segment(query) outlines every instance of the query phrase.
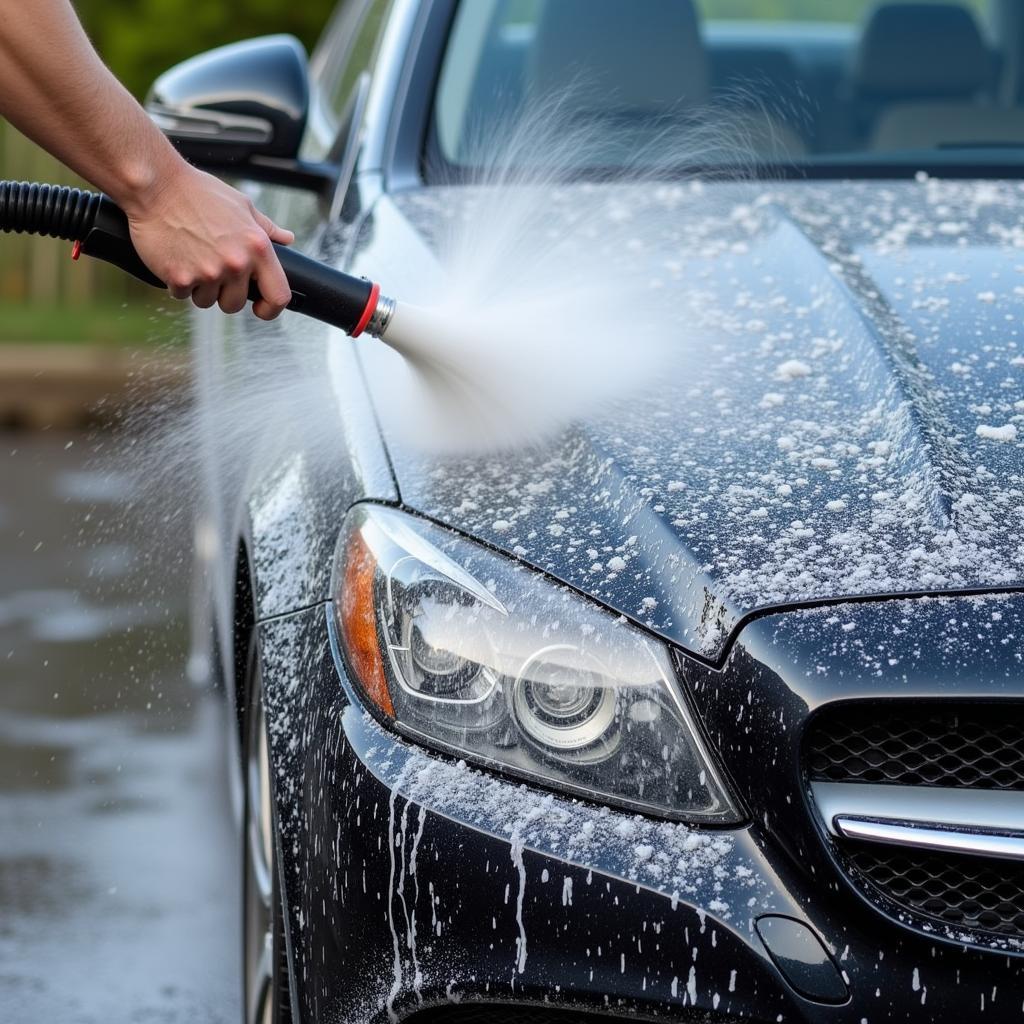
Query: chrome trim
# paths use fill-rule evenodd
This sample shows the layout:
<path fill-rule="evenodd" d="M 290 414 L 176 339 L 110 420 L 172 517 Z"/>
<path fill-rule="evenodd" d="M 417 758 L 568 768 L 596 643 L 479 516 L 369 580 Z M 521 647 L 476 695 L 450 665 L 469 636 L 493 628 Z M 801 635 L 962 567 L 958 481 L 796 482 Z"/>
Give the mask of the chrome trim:
<path fill-rule="evenodd" d="M 157 103 L 149 103 L 146 108 L 150 118 L 162 132 L 173 137 L 192 140 L 211 140 L 252 144 L 266 144 L 273 140 L 273 127 L 271 123 L 261 118 L 207 111 L 197 111 L 171 108 Z"/>
<path fill-rule="evenodd" d="M 368 335 L 379 339 L 383 338 L 390 324 L 395 311 L 396 301 L 380 293 L 376 307 L 365 330 Z"/>
<path fill-rule="evenodd" d="M 835 818 L 840 817 L 881 820 L 944 826 L 960 829 L 1005 832 L 1013 831 L 1010 823 L 1021 823 L 1020 830 L 1024 834 L 1024 792 L 878 784 L 811 782 L 813 798 L 830 833 L 836 836 Z"/>
<path fill-rule="evenodd" d="M 918 824 L 910 825 L 897 822 L 859 819 L 840 816 L 834 820 L 834 825 L 840 836 L 856 840 L 958 854 L 990 857 L 1024 862 L 1024 833 L 1015 833 L 970 832 L 949 828 L 934 828 Z"/>

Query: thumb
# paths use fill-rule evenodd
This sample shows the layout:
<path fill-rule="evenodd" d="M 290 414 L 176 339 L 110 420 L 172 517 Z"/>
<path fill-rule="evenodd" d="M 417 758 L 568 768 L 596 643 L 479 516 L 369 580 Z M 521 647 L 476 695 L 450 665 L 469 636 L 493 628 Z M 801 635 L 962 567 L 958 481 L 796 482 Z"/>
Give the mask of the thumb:
<path fill-rule="evenodd" d="M 291 245 L 295 239 L 294 233 L 287 229 L 280 227 L 264 214 L 257 210 L 254 213 L 256 221 L 267 234 L 273 242 L 286 245 Z"/>

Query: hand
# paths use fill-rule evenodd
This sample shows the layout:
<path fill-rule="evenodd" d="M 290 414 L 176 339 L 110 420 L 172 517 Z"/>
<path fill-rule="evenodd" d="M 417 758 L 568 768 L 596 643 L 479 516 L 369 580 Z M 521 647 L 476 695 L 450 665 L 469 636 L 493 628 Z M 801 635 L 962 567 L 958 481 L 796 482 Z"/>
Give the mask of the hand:
<path fill-rule="evenodd" d="M 136 249 L 149 269 L 166 283 L 176 299 L 191 299 L 199 308 L 208 308 L 217 303 L 225 313 L 238 313 L 247 303 L 250 280 L 255 279 L 262 299 L 252 305 L 255 315 L 265 320 L 275 319 L 291 300 L 291 289 L 271 243 L 292 244 L 294 233 L 279 227 L 255 208 L 248 198 L 218 179 L 183 163 L 138 202 L 124 204 Z"/>

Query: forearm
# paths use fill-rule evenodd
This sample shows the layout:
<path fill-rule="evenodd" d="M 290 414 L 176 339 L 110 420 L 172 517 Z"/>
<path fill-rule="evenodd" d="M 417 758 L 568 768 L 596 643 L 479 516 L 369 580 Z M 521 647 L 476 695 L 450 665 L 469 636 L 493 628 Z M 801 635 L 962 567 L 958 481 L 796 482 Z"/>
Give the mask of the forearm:
<path fill-rule="evenodd" d="M 255 209 L 247 197 L 183 161 L 140 107 L 103 64 L 85 34 L 69 0 L 0 0 L 0 114 L 94 185 L 109 194 L 127 213 L 133 242 L 142 260 L 177 298 L 190 298 L 204 308 L 217 303 L 228 313 L 243 309 L 253 280 L 263 298 L 253 306 L 257 315 L 270 320 L 288 305 L 292 293 L 271 243 L 291 244 L 295 237 Z"/>
<path fill-rule="evenodd" d="M 130 212 L 142 209 L 187 166 L 120 83 L 101 62 L 81 26 L 69 0 L 0 0 L 0 114 L 96 187 L 102 189 Z"/>

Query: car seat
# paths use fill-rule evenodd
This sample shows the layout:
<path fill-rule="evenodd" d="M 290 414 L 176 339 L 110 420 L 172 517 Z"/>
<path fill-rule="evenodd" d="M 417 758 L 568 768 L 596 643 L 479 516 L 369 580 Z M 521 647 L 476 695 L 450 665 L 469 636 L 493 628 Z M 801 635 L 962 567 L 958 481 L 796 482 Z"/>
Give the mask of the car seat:
<path fill-rule="evenodd" d="M 892 3 L 877 7 L 869 17 L 855 55 L 852 73 L 853 90 L 859 109 L 866 148 L 877 150 L 917 149 L 966 144 L 972 141 L 1006 141 L 1024 125 L 1019 112 L 999 109 L 992 105 L 995 62 L 973 14 L 962 6 L 939 3 Z"/>
<path fill-rule="evenodd" d="M 710 66 L 693 0 L 645 0 L 642 5 L 614 0 L 547 0 L 541 11 L 527 75 L 530 100 L 537 105 L 555 107 L 572 124 L 593 129 L 596 159 L 620 166 L 658 137 L 664 143 L 668 132 L 681 128 L 678 162 L 715 163 L 749 151 L 778 154 L 802 147 L 792 132 L 768 118 L 711 106 Z"/>

